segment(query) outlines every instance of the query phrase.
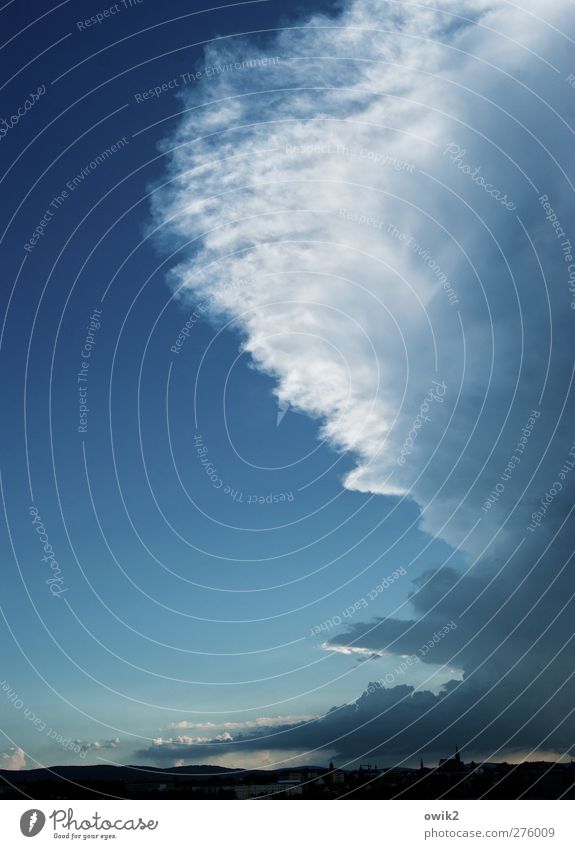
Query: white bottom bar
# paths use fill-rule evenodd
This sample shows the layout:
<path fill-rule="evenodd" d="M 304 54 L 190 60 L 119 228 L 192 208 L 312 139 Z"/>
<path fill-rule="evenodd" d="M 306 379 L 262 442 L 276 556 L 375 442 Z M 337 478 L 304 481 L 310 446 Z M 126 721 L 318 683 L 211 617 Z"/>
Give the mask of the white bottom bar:
<path fill-rule="evenodd" d="M 573 801 L 371 801 L 253 800 L 249 803 L 234 801 L 177 801 L 147 799 L 143 801 L 0 801 L 0 843 L 8 849 L 22 845 L 76 845 L 162 847 L 199 845 L 225 849 L 232 847 L 291 849 L 296 845 L 308 847 L 319 841 L 324 846 L 339 844 L 396 847 L 479 846 L 508 847 L 525 845 L 553 849 L 572 849 L 575 845 L 573 819 L 575 813 Z"/>

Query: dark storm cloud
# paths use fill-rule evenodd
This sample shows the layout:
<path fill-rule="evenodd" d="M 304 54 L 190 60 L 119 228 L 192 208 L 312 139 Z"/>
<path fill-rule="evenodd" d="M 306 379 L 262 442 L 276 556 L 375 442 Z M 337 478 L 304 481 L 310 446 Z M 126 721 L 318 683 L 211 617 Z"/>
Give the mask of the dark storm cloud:
<path fill-rule="evenodd" d="M 159 741 L 138 753 L 139 757 L 163 763 L 179 760 L 195 761 L 231 752 L 299 750 L 304 753 L 328 751 L 343 760 L 355 760 L 368 753 L 387 762 L 451 752 L 454 741 L 477 756 L 543 750 L 561 754 L 572 751 L 575 738 L 575 680 L 572 675 L 575 568 L 573 561 L 572 516 L 565 517 L 563 509 L 550 508 L 537 540 L 527 539 L 512 558 L 481 561 L 465 575 L 445 566 L 425 573 L 416 580 L 411 599 L 414 615 L 410 621 L 378 617 L 369 622 L 355 623 L 325 644 L 326 649 L 355 648 L 374 653 L 373 681 L 353 704 L 336 706 L 321 718 L 296 725 L 269 727 L 260 733 L 226 735 L 226 739 L 192 742 L 182 739 Z M 416 690 L 400 680 L 414 662 L 462 668 L 464 680 L 447 683 L 439 694 Z M 377 675 L 377 658 L 382 652 L 396 656 L 396 674 Z M 573 501 L 574 487 L 569 488 L 569 498 Z"/>

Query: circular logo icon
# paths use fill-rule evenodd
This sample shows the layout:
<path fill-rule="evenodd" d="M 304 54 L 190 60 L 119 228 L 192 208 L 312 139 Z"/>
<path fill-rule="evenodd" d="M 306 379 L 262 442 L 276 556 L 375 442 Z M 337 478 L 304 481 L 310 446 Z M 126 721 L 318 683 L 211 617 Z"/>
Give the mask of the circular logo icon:
<path fill-rule="evenodd" d="M 46 819 L 43 812 L 37 809 L 31 809 L 22 814 L 20 821 L 20 828 L 23 835 L 29 837 L 33 837 L 40 833 L 45 824 Z"/>

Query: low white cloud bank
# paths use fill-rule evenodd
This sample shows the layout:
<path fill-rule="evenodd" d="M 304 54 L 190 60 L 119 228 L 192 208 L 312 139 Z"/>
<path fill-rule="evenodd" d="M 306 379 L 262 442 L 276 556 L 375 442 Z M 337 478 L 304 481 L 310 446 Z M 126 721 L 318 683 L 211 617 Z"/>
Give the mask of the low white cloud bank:
<path fill-rule="evenodd" d="M 74 741 L 84 752 L 91 751 L 96 751 L 104 749 L 113 749 L 118 748 L 121 744 L 120 738 L 113 738 L 113 739 L 101 741 L 86 741 L 78 740 Z"/>
<path fill-rule="evenodd" d="M 154 195 L 155 222 L 179 254 L 171 281 L 184 298 L 210 297 L 213 318 L 232 318 L 256 367 L 276 379 L 278 399 L 317 419 L 323 438 L 355 461 L 342 483 L 360 492 L 413 497 L 421 507 L 423 528 L 459 545 L 478 516 L 482 518 L 480 531 L 464 540 L 468 551 L 479 551 L 515 507 L 546 449 L 546 459 L 529 491 L 545 491 L 547 476 L 569 450 L 569 435 L 560 421 L 571 375 L 572 295 L 561 245 L 539 197 L 546 193 L 558 219 L 567 224 L 571 184 L 566 173 L 574 137 L 565 122 L 566 106 L 575 93 L 564 78 L 572 45 L 562 33 L 561 9 L 536 0 L 517 7 L 498 0 L 418 4 L 354 0 L 336 16 L 313 15 L 260 42 L 249 36 L 220 41 L 206 50 L 205 65 L 245 64 L 187 88 L 179 130 L 164 144 L 172 180 Z M 512 474 L 500 480 L 533 410 L 540 414 Z M 504 491 L 482 511 L 491 489 L 502 482 Z M 528 522 L 529 503 L 514 525 Z"/>
<path fill-rule="evenodd" d="M 314 715 L 291 715 L 288 716 L 256 717 L 252 719 L 244 721 L 200 722 L 193 722 L 185 720 L 169 724 L 168 729 L 181 730 L 193 730 L 212 731 L 216 729 L 221 729 L 225 731 L 234 731 L 259 728 L 274 727 L 281 725 L 293 725 L 319 718 Z"/>

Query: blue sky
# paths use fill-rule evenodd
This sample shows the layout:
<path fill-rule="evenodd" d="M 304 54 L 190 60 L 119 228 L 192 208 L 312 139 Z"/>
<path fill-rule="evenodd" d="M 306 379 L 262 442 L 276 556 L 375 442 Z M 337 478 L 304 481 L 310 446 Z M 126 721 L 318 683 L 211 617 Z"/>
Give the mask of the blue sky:
<path fill-rule="evenodd" d="M 145 1 L 135 5 L 35 4 L 34 15 L 13 3 L 4 9 L 3 90 L 2 254 L 4 275 L 1 362 L 4 399 L 2 462 L 4 588 L 2 606 L 1 765 L 15 769 L 60 763 L 97 763 L 269 765 L 289 761 L 354 763 L 366 757 L 396 764 L 432 760 L 455 743 L 477 757 L 562 756 L 571 751 L 572 504 L 574 263 L 569 229 L 573 171 L 572 31 L 558 8 L 532 0 L 521 7 L 470 0 L 437 11 L 431 4 L 355 2 L 294 10 L 276 2 L 247 3 L 205 12 L 171 1 L 160 8 Z"/>

